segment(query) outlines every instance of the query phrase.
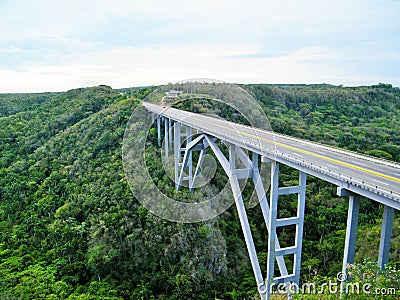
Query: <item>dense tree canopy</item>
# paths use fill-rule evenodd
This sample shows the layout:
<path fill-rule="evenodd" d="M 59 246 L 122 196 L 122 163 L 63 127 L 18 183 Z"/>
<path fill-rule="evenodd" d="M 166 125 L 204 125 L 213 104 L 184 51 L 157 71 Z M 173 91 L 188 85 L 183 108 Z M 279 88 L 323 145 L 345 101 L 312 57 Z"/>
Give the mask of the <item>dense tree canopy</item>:
<path fill-rule="evenodd" d="M 115 90 L 105 86 L 71 90 L 64 93 L 23 94 L 0 94 L 0 298 L 40 299 L 251 299 L 257 296 L 257 290 L 236 211 L 233 207 L 212 221 L 194 224 L 181 224 L 165 221 L 151 214 L 132 195 L 126 181 L 121 159 L 121 145 L 126 124 L 135 107 L 153 88 L 131 88 Z M 400 90 L 384 83 L 376 86 L 354 87 L 348 88 L 326 85 L 249 85 L 243 86 L 259 100 L 275 131 L 400 162 Z M 317 276 L 335 276 L 341 267 L 347 212 L 347 200 L 335 196 L 335 187 L 310 176 L 308 183 L 302 270 L 304 280 Z M 364 198 L 361 207 L 359 238 L 356 258 L 359 263 L 366 258 L 376 259 L 378 246 L 382 207 Z M 153 129 L 148 137 L 147 150 L 150 170 L 161 189 L 168 193 L 175 194 L 173 184 L 163 170 Z M 264 267 L 267 255 L 265 228 L 260 210 L 256 208 L 248 211 L 261 263 Z M 396 213 L 392 245 L 392 260 L 398 264 L 400 253 L 400 224 Z M 295 184 L 297 172 L 283 166 L 281 180 L 284 185 Z M 232 110 L 220 109 L 221 116 L 240 122 L 242 118 Z M 282 213 L 290 214 L 295 208 L 294 199 L 288 198 Z M 189 102 L 182 108 L 207 112 L 201 104 Z M 218 189 L 225 179 L 221 171 L 209 189 Z M 281 232 L 282 245 L 291 242 L 293 231 Z M 190 200 L 191 194 L 183 190 L 181 198 Z"/>

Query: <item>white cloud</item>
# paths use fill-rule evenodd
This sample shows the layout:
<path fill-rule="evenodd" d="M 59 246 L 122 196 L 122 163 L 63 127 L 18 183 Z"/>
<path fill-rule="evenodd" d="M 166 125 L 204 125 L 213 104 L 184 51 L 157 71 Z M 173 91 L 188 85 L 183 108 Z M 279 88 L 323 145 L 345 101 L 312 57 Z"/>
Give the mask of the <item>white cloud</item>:
<path fill-rule="evenodd" d="M 397 37 L 400 29 L 400 19 L 396 16 L 400 6 L 399 1 L 367 1 L 357 0 L 328 2 L 313 0 L 303 1 L 287 0 L 279 1 L 257 0 L 219 0 L 186 1 L 180 0 L 161 1 L 93 0 L 83 1 L 71 0 L 0 1 L 0 52 L 7 54 L 0 59 L 1 75 L 0 91 L 29 91 L 60 90 L 96 84 L 108 84 L 114 87 L 155 84 L 195 77 L 211 77 L 233 82 L 296 82 L 303 83 L 312 82 L 343 83 L 389 82 L 399 85 L 398 76 L 391 71 L 400 64 L 397 54 L 400 50 Z M 379 69 L 379 76 L 374 70 Z"/>
<path fill-rule="evenodd" d="M 270 35 L 277 31 L 312 32 L 336 29 L 345 26 L 351 31 L 353 26 L 369 20 L 373 17 L 376 21 L 387 21 L 387 13 L 393 13 L 393 8 L 384 4 L 375 5 L 373 10 L 367 9 L 371 6 L 362 1 L 338 1 L 327 4 L 317 0 L 309 1 L 275 1 L 253 0 L 246 1 L 234 0 L 210 0 L 194 1 L 172 0 L 168 1 L 156 0 L 138 1 L 116 0 L 112 1 L 104 0 L 90 0 L 86 1 L 70 0 L 55 1 L 49 0 L 33 0 L 29 1 L 15 0 L 0 3 L 0 27 L 2 31 L 1 40 L 8 40 L 30 38 L 52 38 L 86 33 L 90 39 L 90 33 L 97 28 L 112 21 L 118 22 L 118 18 L 131 18 L 133 26 L 138 19 L 165 20 L 171 22 L 159 30 L 170 34 L 174 31 L 180 33 L 206 30 L 211 32 L 223 30 L 221 37 L 228 31 L 233 35 L 237 32 L 237 37 L 244 33 L 248 35 Z"/>
<path fill-rule="evenodd" d="M 230 82 L 251 83 L 261 82 L 272 83 L 287 83 L 300 82 L 305 83 L 326 82 L 339 84 L 349 79 L 339 77 L 336 69 L 332 69 L 322 76 L 314 70 L 320 68 L 319 63 L 331 57 L 328 51 L 319 47 L 302 48 L 280 57 L 274 58 L 231 58 L 233 56 L 258 50 L 250 47 L 226 47 L 222 45 L 211 48 L 198 46 L 186 47 L 130 47 L 113 49 L 81 56 L 57 66 L 30 65 L 25 67 L 25 71 L 16 72 L 9 70 L 0 71 L 0 76 L 5 79 L 0 82 L 0 90 L 6 92 L 45 91 L 58 91 L 77 87 L 107 84 L 115 88 L 143 85 L 163 84 L 189 78 L 205 77 L 219 79 Z"/>

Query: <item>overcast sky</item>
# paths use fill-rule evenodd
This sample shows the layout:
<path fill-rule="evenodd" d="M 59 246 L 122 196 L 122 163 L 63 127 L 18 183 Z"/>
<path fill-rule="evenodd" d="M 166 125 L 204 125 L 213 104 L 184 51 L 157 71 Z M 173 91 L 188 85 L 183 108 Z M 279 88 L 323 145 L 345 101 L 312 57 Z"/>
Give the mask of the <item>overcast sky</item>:
<path fill-rule="evenodd" d="M 375 84 L 383 81 L 400 87 L 400 1 L 370 0 L 325 1 L 321 0 L 242 0 L 160 1 L 152 0 L 78 0 L 0 0 L 0 92 L 24 92 L 61 91 L 73 88 L 105 84 L 116 88 L 160 84 L 191 78 L 214 78 L 228 82 L 245 83 L 324 83 L 350 85 Z"/>

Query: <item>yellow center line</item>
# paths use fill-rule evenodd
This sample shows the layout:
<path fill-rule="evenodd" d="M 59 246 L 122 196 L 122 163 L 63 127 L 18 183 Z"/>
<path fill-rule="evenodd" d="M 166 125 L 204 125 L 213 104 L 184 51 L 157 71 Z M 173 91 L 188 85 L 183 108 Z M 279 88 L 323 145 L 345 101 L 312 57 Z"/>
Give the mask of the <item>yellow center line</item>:
<path fill-rule="evenodd" d="M 265 138 L 261 137 L 248 133 L 235 129 L 230 128 L 226 126 L 222 126 L 212 122 L 203 119 L 203 122 L 213 126 L 221 128 L 227 130 L 253 138 L 258 139 L 292 150 L 312 156 L 341 165 L 354 169 L 378 176 L 384 178 L 395 181 L 400 183 L 400 178 L 398 178 L 388 175 L 377 172 L 361 167 L 348 163 L 327 157 L 316 153 L 301 149 L 291 146 L 278 142 Z"/>
<path fill-rule="evenodd" d="M 292 150 L 306 154 L 325 160 L 345 166 L 354 169 L 375 175 L 381 177 L 398 182 L 400 182 L 400 178 L 398 178 L 377 172 L 361 167 L 334 159 L 318 154 L 291 146 L 278 142 L 265 138 L 261 137 L 248 133 L 235 129 L 219 125 L 209 121 L 203 120 L 204 122 L 217 127 L 250 137 L 262 140 Z"/>

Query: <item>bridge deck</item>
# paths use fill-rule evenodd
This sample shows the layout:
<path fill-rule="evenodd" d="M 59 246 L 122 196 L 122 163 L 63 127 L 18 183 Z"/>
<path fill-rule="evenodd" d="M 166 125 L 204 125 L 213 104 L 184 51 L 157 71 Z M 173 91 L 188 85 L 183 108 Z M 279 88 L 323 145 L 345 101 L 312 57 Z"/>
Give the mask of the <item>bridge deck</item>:
<path fill-rule="evenodd" d="M 400 210 L 400 164 L 381 160 L 339 149 L 311 142 L 245 126 L 224 120 L 167 107 L 157 105 L 144 102 L 143 104 L 149 111 L 174 120 L 225 141 L 239 145 L 272 160 L 280 162 L 320 178 L 351 191 Z"/>

